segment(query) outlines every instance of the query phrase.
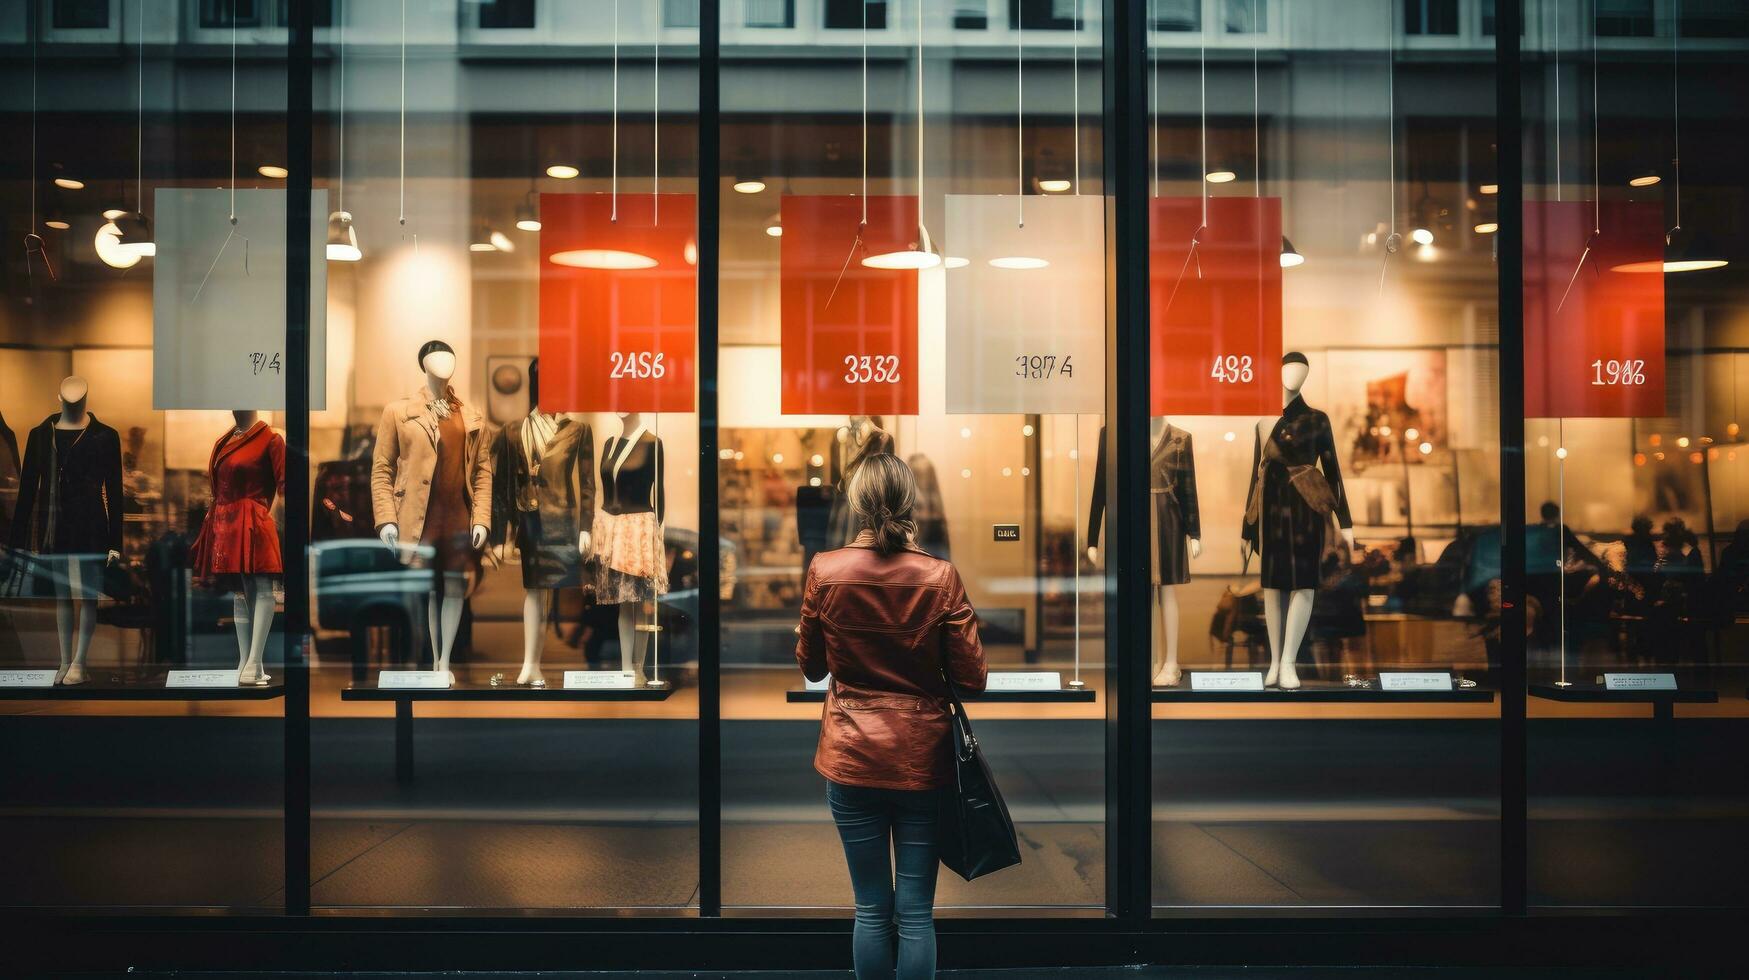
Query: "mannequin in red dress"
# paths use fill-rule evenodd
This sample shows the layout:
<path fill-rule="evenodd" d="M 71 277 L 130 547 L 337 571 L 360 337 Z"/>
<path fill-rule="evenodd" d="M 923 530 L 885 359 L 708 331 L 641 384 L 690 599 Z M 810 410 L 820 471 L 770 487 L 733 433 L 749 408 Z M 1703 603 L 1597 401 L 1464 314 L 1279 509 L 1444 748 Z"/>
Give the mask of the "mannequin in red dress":
<path fill-rule="evenodd" d="M 234 623 L 239 644 L 239 685 L 266 685 L 270 679 L 263 668 L 263 656 L 274 618 L 274 577 L 284 573 L 277 526 L 270 512 L 276 497 L 283 494 L 285 475 L 285 441 L 252 411 L 234 411 L 235 426 L 215 443 L 208 469 L 214 500 L 193 547 L 193 568 L 197 582 L 209 587 L 228 588 L 233 594 Z"/>

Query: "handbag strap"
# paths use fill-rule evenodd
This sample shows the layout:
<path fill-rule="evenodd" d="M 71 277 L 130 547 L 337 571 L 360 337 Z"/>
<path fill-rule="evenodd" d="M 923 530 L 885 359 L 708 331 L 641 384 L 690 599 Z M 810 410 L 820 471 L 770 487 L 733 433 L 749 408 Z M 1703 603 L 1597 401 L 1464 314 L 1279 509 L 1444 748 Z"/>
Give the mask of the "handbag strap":
<path fill-rule="evenodd" d="M 962 762 L 970 762 L 977 750 L 977 742 L 970 721 L 949 670 L 945 649 L 941 656 L 941 672 L 953 711 L 953 723 L 955 730 L 955 743 L 954 750 L 957 758 Z"/>

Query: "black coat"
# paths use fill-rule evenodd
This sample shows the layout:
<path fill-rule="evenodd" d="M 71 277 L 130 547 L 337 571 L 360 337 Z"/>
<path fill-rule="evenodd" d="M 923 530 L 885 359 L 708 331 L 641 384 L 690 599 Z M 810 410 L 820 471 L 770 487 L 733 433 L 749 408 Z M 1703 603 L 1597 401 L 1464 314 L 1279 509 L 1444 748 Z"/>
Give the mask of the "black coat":
<path fill-rule="evenodd" d="M 1192 437 L 1188 432 L 1168 424 L 1153 448 L 1150 460 L 1150 493 L 1153 503 L 1157 540 L 1154 581 L 1158 584 L 1182 584 L 1189 581 L 1187 539 L 1200 539 L 1200 512 L 1197 492 Z"/>
<path fill-rule="evenodd" d="M 622 437 L 611 437 L 604 446 L 600 460 L 601 508 L 614 516 L 654 511 L 659 522 L 665 521 L 665 453 L 659 439 L 646 431 L 639 436 L 638 442 L 615 477 L 615 465 L 625 441 Z"/>
<path fill-rule="evenodd" d="M 593 432 L 590 426 L 561 416 L 552 436 L 532 463 L 525 440 L 523 420 L 512 422 L 499 431 L 493 442 L 494 466 L 492 543 L 500 544 L 513 537 L 521 554 L 524 588 L 555 588 L 577 584 L 583 556 L 578 548 L 579 533 L 592 528 L 596 504 Z"/>
<path fill-rule="evenodd" d="M 1266 453 L 1261 435 L 1254 441 L 1254 478 L 1248 499 L 1243 536 L 1258 552 L 1261 559 L 1261 583 L 1264 588 L 1294 590 L 1317 589 L 1321 580 L 1321 565 L 1332 515 L 1343 529 L 1353 527 L 1337 458 L 1331 425 L 1325 412 L 1308 407 L 1300 397 L 1293 398 L 1271 430 L 1269 439 L 1274 451 Z M 1292 481 L 1294 471 L 1320 470 L 1334 498 L 1332 512 L 1320 514 Z"/>
<path fill-rule="evenodd" d="M 100 555 L 122 549 L 123 494 L 119 434 L 90 413 L 87 427 L 74 440 L 63 458 L 56 448 L 55 427 L 59 414 L 49 416 L 29 433 L 17 506 L 11 523 L 10 546 L 41 553 Z"/>

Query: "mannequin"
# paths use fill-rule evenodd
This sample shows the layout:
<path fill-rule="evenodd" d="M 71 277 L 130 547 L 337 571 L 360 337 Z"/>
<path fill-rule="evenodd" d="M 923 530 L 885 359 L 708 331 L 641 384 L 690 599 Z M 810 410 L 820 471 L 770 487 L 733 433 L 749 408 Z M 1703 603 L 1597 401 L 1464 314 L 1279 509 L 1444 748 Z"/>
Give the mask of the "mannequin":
<path fill-rule="evenodd" d="M 470 576 L 477 576 L 479 552 L 488 539 L 493 478 L 491 457 L 482 444 L 484 420 L 478 411 L 461 402 L 450 382 L 456 371 L 456 354 L 448 344 L 434 339 L 420 348 L 417 359 L 425 380 L 413 393 L 386 406 L 378 427 L 372 471 L 373 510 L 380 540 L 398 551 L 405 537 L 434 550 L 434 586 L 428 601 L 427 619 L 436 670 L 453 684 L 450 660 Z M 408 547 L 416 560 L 420 549 Z"/>
<path fill-rule="evenodd" d="M 833 448 L 833 483 L 836 491 L 832 501 L 828 531 L 827 548 L 833 549 L 847 546 L 858 533 L 848 505 L 845 489 L 864 459 L 876 453 L 893 453 L 895 444 L 893 436 L 884 429 L 879 416 L 850 416 L 847 425 L 838 431 Z"/>
<path fill-rule="evenodd" d="M 96 601 L 101 591 L 104 566 L 119 561 L 122 538 L 122 472 L 119 434 L 86 409 L 90 385 L 82 377 L 68 376 L 60 385 L 60 412 L 45 419 L 29 435 L 10 536 L 12 548 L 53 556 L 48 563 L 55 572 L 56 616 L 60 660 L 55 682 L 75 686 L 87 681 L 86 659 L 96 624 Z"/>
<path fill-rule="evenodd" d="M 1163 427 L 1150 455 L 1150 492 L 1155 535 L 1150 542 L 1152 581 L 1162 640 L 1155 652 L 1164 651 L 1164 657 L 1158 657 L 1152 684 L 1158 687 L 1174 687 L 1183 679 L 1178 660 L 1179 632 L 1179 608 L 1177 587 L 1189 581 L 1188 560 L 1201 556 L 1199 509 L 1191 434 L 1163 420 Z M 1095 480 L 1089 522 L 1087 556 L 1095 565 L 1098 560 L 1097 542 L 1104 512 L 1106 432 L 1102 427 L 1098 445 Z"/>
<path fill-rule="evenodd" d="M 233 593 L 234 622 L 239 648 L 239 685 L 266 685 L 270 679 L 263 669 L 263 658 L 274 615 L 274 577 L 283 573 L 281 549 L 271 509 L 276 496 L 283 494 L 285 475 L 285 442 L 252 410 L 233 411 L 235 425 L 214 443 L 208 473 L 214 500 L 193 547 L 192 564 L 196 580 L 205 586 L 227 586 Z"/>
<path fill-rule="evenodd" d="M 1294 663 L 1310 619 L 1332 517 L 1339 524 L 1341 541 L 1352 551 L 1353 531 L 1328 415 L 1305 404 L 1300 394 L 1310 370 L 1306 355 L 1296 351 L 1285 354 L 1282 361 L 1283 415 L 1257 422 L 1254 447 L 1254 477 L 1247 504 L 1240 556 L 1247 564 L 1254 553 L 1261 558 L 1261 585 L 1271 660 L 1264 684 L 1291 691 L 1301 686 Z"/>
<path fill-rule="evenodd" d="M 523 585 L 524 661 L 516 683 L 540 689 L 547 685 L 540 669 L 546 631 L 546 617 L 554 589 L 579 586 L 585 555 L 589 553 L 596 498 L 593 434 L 589 424 L 568 416 L 544 414 L 539 408 L 538 359 L 530 368 L 530 415 L 505 426 L 494 439 L 494 496 L 492 535 L 495 556 L 502 560 L 506 541 L 511 539 L 521 554 Z"/>
<path fill-rule="evenodd" d="M 649 629 L 639 630 L 638 621 L 645 604 L 668 592 L 667 556 L 663 538 L 665 511 L 665 453 L 660 439 L 651 432 L 643 412 L 619 413 L 621 434 L 605 443 L 600 462 L 601 502 L 594 516 L 593 553 L 596 560 L 597 601 L 604 605 L 618 605 L 617 622 L 623 671 L 634 673 L 639 687 L 646 685 L 644 669 Z"/>

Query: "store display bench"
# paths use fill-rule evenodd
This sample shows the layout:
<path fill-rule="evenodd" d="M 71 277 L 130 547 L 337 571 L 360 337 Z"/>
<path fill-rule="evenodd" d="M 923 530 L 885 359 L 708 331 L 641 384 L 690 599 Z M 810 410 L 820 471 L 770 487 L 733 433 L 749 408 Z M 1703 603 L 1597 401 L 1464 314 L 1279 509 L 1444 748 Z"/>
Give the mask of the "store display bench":
<path fill-rule="evenodd" d="M 1486 703 L 1494 701 L 1495 691 L 1481 687 L 1420 691 L 1391 691 L 1374 688 L 1356 688 L 1341 684 L 1328 684 L 1313 682 L 1293 690 L 1274 688 L 1246 691 L 1192 690 L 1188 683 L 1178 687 L 1156 687 L 1152 689 L 1151 701 L 1155 703 L 1258 703 L 1271 704 L 1304 703 Z"/>
<path fill-rule="evenodd" d="M 571 689 L 552 687 L 539 689 L 507 685 L 497 687 L 463 683 L 458 683 L 449 688 L 437 689 L 397 688 L 383 689 L 371 684 L 349 686 L 341 691 L 341 701 L 370 702 L 393 702 L 395 707 L 395 764 L 397 780 L 402 783 L 412 782 L 414 767 L 413 704 L 419 701 L 446 702 L 664 702 L 675 692 L 673 683 L 661 688 Z"/>
<path fill-rule="evenodd" d="M 1091 703 L 1097 700 L 1095 690 L 1084 688 L 1078 689 L 1064 688 L 1056 690 L 1028 691 L 988 691 L 982 694 L 962 698 L 968 702 L 993 703 Z M 825 690 L 791 689 L 786 693 L 786 702 L 791 703 L 823 703 L 826 695 Z"/>
<path fill-rule="evenodd" d="M 282 681 L 276 677 L 267 685 L 202 688 L 187 687 L 171 688 L 165 686 L 166 671 L 130 673 L 118 681 L 107 680 L 110 672 L 104 672 L 106 680 L 69 686 L 0 688 L 0 700 L 11 701 L 39 700 L 44 701 L 155 701 L 159 702 L 230 701 L 264 701 L 282 698 L 285 693 Z"/>
<path fill-rule="evenodd" d="M 1718 703 L 1718 693 L 1711 690 L 1609 690 L 1593 685 L 1573 685 L 1564 687 L 1553 684 L 1530 684 L 1528 688 L 1529 695 L 1546 700 L 1565 702 L 1611 703 L 1650 703 L 1653 707 L 1653 718 L 1660 721 L 1674 720 L 1674 703 Z"/>

